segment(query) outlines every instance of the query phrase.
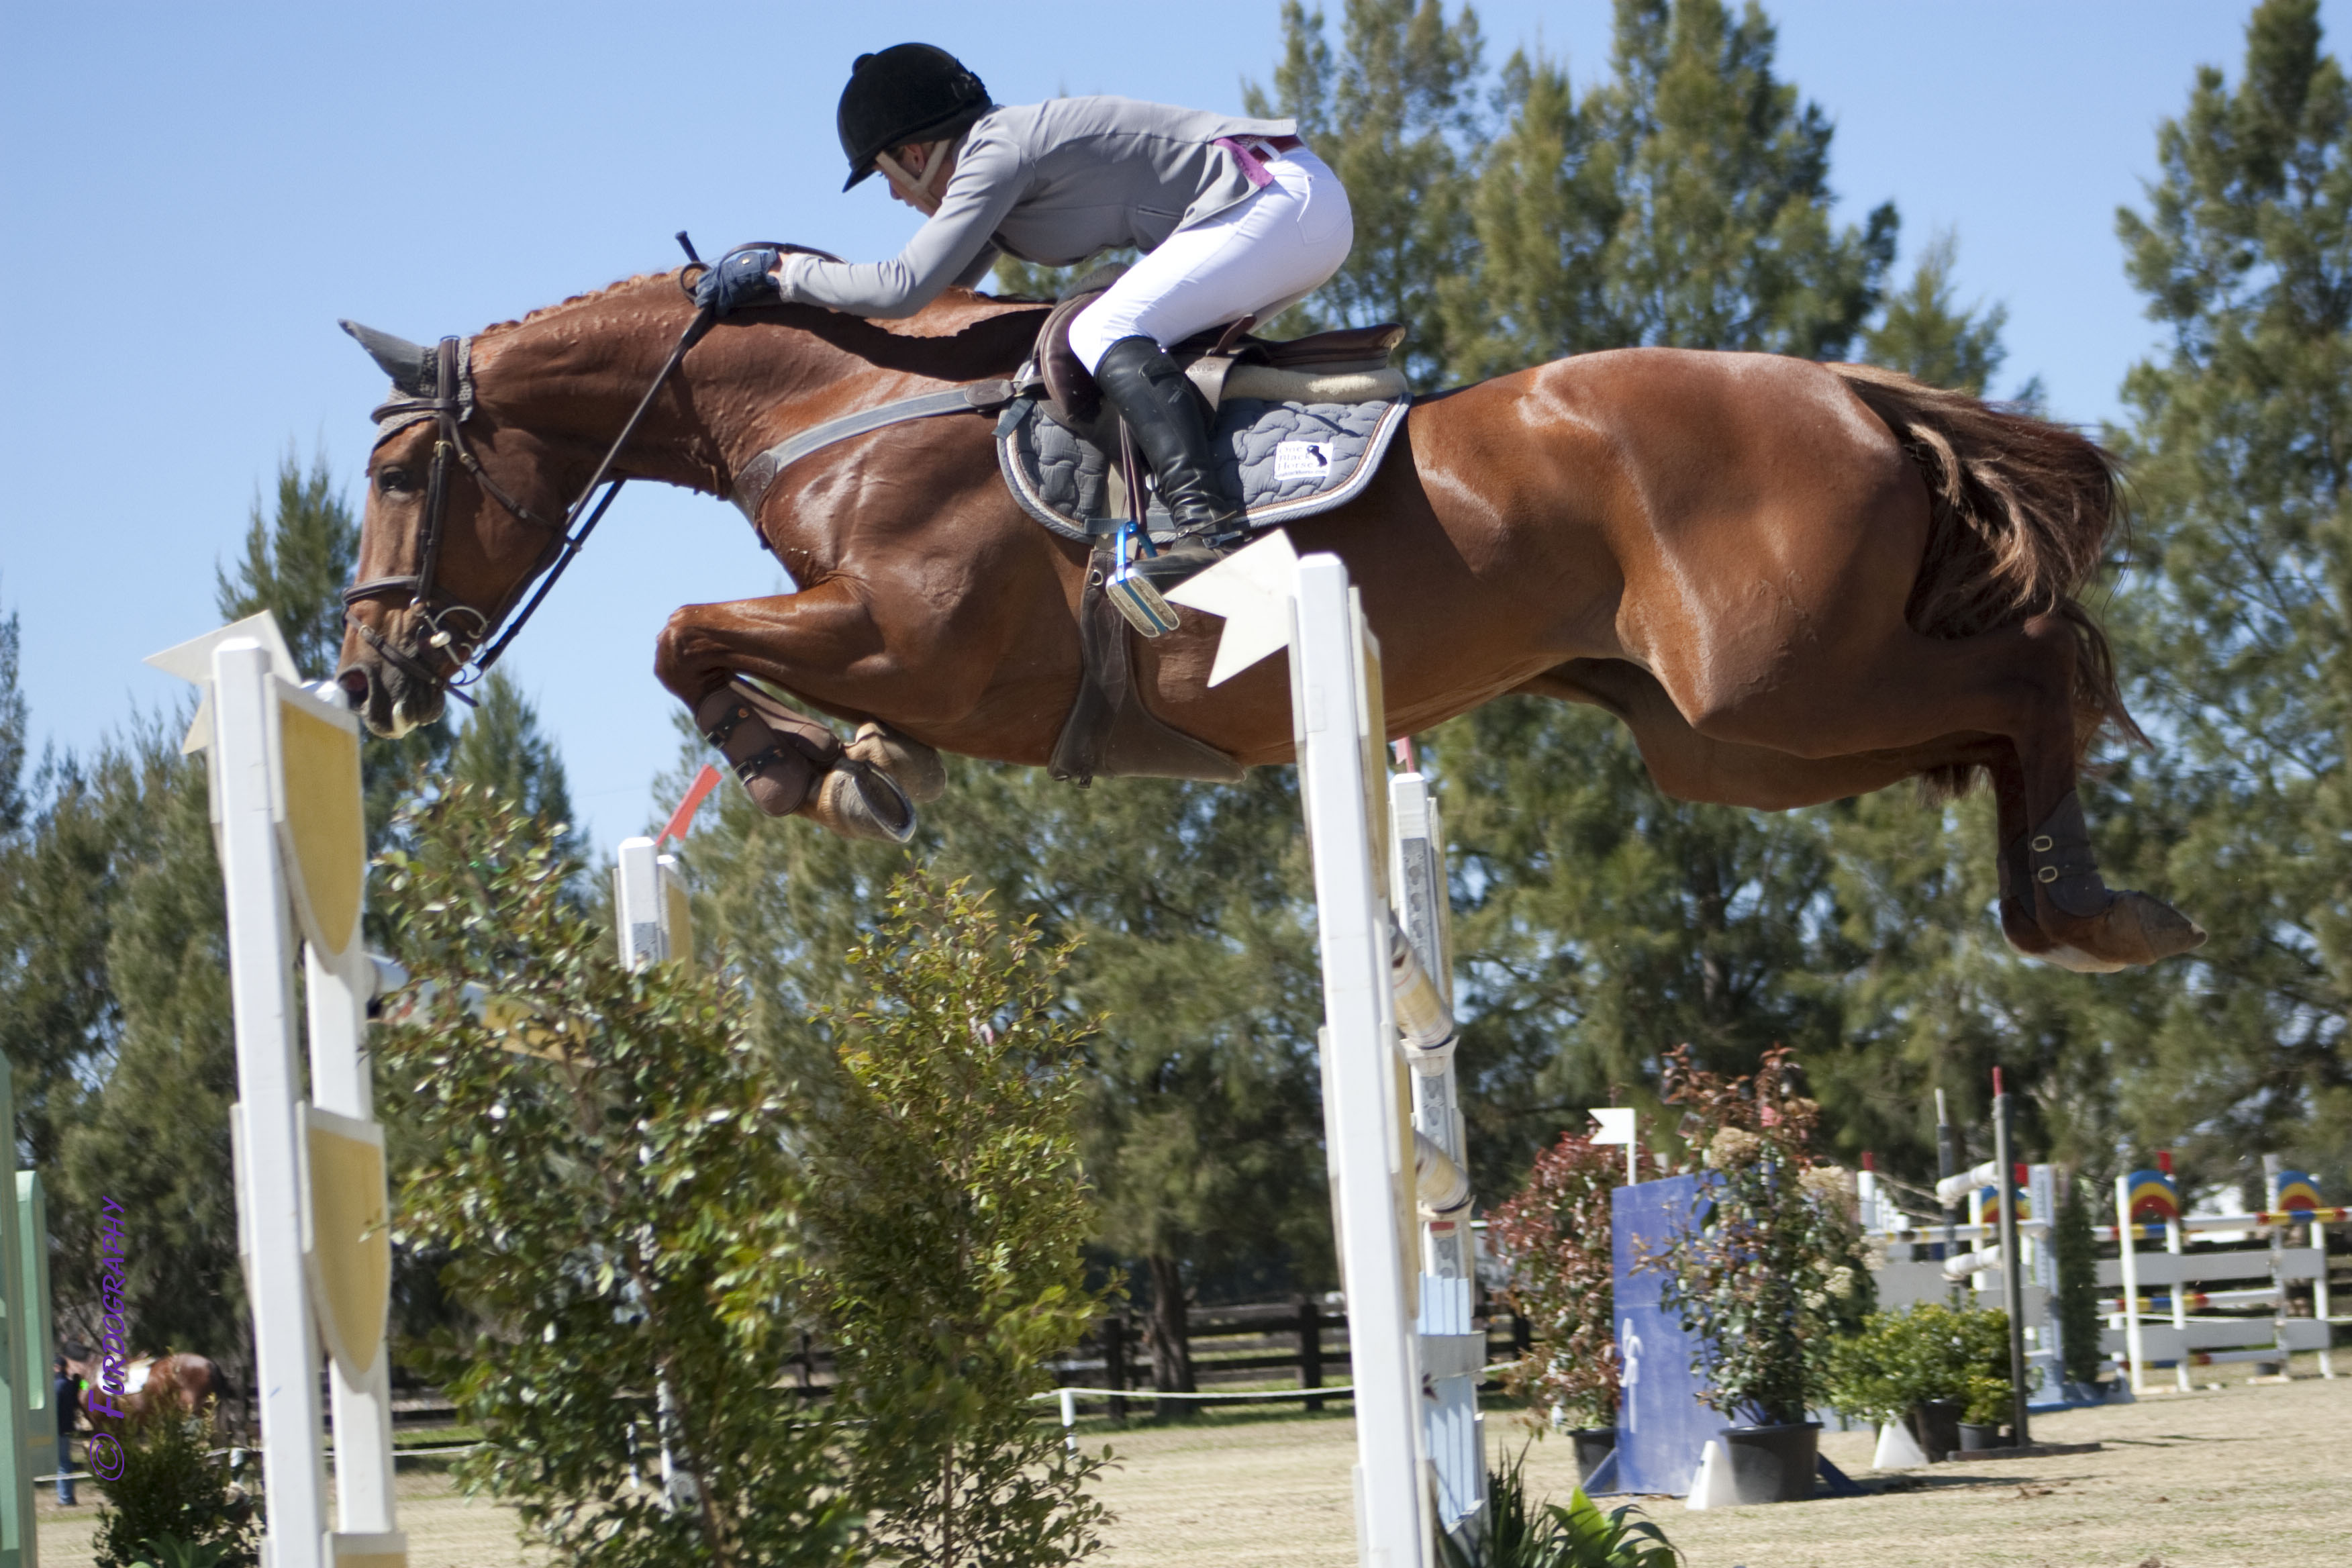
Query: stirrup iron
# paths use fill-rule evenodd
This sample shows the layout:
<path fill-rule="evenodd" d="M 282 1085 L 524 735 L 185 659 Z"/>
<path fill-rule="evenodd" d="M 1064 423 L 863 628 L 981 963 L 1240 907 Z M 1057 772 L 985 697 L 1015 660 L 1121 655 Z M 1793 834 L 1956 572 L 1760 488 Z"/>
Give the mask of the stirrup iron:
<path fill-rule="evenodd" d="M 1115 565 L 1105 585 L 1113 605 L 1139 634 L 1150 639 L 1177 629 L 1177 614 L 1156 587 L 1134 573 L 1135 563 L 1129 552 L 1131 542 L 1144 532 L 1141 521 L 1131 521 L 1117 536 Z M 1151 549 L 1147 536 L 1144 547 Z"/>

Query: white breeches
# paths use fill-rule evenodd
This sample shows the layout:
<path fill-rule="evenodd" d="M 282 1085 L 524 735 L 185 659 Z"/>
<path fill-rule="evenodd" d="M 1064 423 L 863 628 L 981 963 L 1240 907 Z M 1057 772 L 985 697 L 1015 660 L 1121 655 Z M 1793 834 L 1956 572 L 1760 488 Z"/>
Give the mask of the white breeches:
<path fill-rule="evenodd" d="M 1135 334 L 1150 337 L 1165 348 L 1203 331 L 1252 314 L 1264 325 L 1336 273 L 1352 247 L 1353 228 L 1349 201 L 1337 176 L 1309 151 L 1298 148 L 1265 161 L 1274 181 L 1225 212 L 1173 235 L 1137 261 L 1101 298 L 1074 318 L 1068 333 L 1071 349 L 1091 373 L 1110 344 Z"/>

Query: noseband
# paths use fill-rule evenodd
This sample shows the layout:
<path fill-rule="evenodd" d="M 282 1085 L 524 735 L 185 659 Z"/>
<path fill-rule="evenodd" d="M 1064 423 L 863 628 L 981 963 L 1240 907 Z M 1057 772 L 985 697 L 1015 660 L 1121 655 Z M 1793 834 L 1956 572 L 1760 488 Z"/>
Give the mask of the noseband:
<path fill-rule="evenodd" d="M 698 311 L 583 490 L 560 522 L 544 518 L 516 500 L 493 479 L 467 444 L 462 428 L 474 403 L 461 340 L 444 337 L 437 345 L 433 395 L 394 399 L 373 410 L 373 419 L 411 423 L 429 416 L 436 428 L 413 574 L 368 579 L 343 591 L 347 622 L 356 626 L 363 640 L 408 677 L 473 705 L 461 688 L 479 680 L 517 637 L 578 552 L 626 480 L 609 472 L 671 373 L 716 318 L 708 307 Z M 456 600 L 438 600 L 436 573 L 445 528 L 452 461 L 463 467 L 493 502 L 551 536 L 540 559 L 489 615 Z M 404 650 L 351 614 L 361 600 L 403 595 L 429 632 L 421 649 Z M 513 602 L 537 576 L 540 585 L 509 625 L 490 640 Z M 425 648 L 443 652 L 454 664 L 448 675 L 436 672 L 418 657 Z M 452 625 L 463 616 L 471 626 Z"/>

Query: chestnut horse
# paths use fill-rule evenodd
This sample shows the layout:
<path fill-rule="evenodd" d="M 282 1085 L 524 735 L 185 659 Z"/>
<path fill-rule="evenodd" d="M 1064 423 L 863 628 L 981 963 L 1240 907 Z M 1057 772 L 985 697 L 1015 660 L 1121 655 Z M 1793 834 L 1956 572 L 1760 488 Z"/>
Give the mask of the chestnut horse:
<path fill-rule="evenodd" d="M 126 1417 L 134 1421 L 168 1407 L 196 1415 L 226 1400 L 228 1384 L 215 1364 L 203 1355 L 181 1352 L 156 1358 L 142 1357 L 130 1362 L 124 1367 L 125 1394 L 120 1403 Z M 102 1416 L 90 1404 L 92 1392 L 101 1394 L 102 1364 L 93 1354 L 86 1359 L 67 1359 L 68 1369 L 90 1387 L 83 1396 L 82 1410 L 94 1429 Z"/>
<path fill-rule="evenodd" d="M 1297 549 L 1342 556 L 1382 644 L 1389 725 L 1402 736 L 1517 690 L 1601 706 L 1628 724 L 1659 787 L 1680 798 L 1774 810 L 1854 796 L 1918 774 L 1950 791 L 1987 773 L 1998 800 L 2000 925 L 2015 948 L 2077 969 L 2108 971 L 2193 949 L 2204 932 L 2158 899 L 2103 884 L 2074 793 L 2079 765 L 2102 726 L 2133 738 L 2099 627 L 2076 597 L 2095 578 L 2120 502 L 2107 458 L 2074 432 L 1878 370 L 1748 353 L 1630 349 L 1569 358 L 1420 401 L 1373 481 L 1351 504 L 1290 526 Z M 1076 616 L 1088 555 L 1031 521 L 1005 489 L 985 417 L 950 416 L 895 426 L 821 449 L 780 472 L 761 502 L 755 527 L 797 585 L 793 594 L 677 609 L 654 647 L 656 674 L 689 709 L 748 674 L 842 721 L 886 725 L 879 765 L 912 773 L 938 749 L 1031 766 L 1046 763 L 1081 680 Z M 417 574 L 434 424 L 387 425 L 372 456 L 358 576 L 339 680 L 375 733 L 392 735 L 439 716 L 443 685 L 555 554 L 547 523 L 583 485 L 692 316 L 675 273 L 635 278 L 472 338 L 464 469 L 447 468 L 435 579 L 441 640 L 408 593 L 383 591 Z M 727 496 L 738 469 L 779 441 L 836 416 L 1016 369 L 1047 308 L 953 289 L 914 318 L 881 323 L 796 305 L 735 315 L 696 343 L 655 399 L 615 470 Z M 1222 622 L 1190 611 L 1175 633 L 1134 646 L 1138 689 L 1157 718 L 1251 766 L 1292 759 L 1286 667 L 1270 659 L 1213 690 L 1205 683 Z"/>

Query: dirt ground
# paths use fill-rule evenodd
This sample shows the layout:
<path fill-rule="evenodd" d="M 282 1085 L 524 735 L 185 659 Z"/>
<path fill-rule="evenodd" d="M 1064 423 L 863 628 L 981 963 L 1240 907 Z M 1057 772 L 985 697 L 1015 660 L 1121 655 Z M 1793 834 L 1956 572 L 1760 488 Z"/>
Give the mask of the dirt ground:
<path fill-rule="evenodd" d="M 1825 1434 L 1824 1452 L 1874 1495 L 1760 1508 L 1689 1512 L 1675 1499 L 1643 1500 L 1694 1568 L 1956 1568 L 2011 1564 L 2072 1568 L 2269 1568 L 2280 1563 L 2352 1563 L 2352 1492 L 2343 1487 L 2339 1444 L 2352 1419 L 2352 1375 L 2327 1382 L 2302 1376 L 2285 1384 L 2226 1384 L 2215 1390 L 2147 1398 L 2137 1405 L 2036 1416 L 2033 1436 L 2045 1442 L 2102 1442 L 2103 1452 L 2060 1458 L 1941 1465 L 1888 1475 L 1867 1470 L 1874 1442 L 1868 1433 Z M 1108 1534 L 1116 1568 L 1208 1568 L 1213 1563 L 1349 1568 L 1356 1562 L 1349 1489 L 1353 1426 L 1343 1415 L 1319 1420 L 1234 1418 L 1184 1430 L 1142 1428 L 1110 1436 L 1123 1461 L 1103 1490 L 1121 1519 Z M 1532 1447 L 1526 1463 L 1531 1495 L 1564 1498 L 1574 1481 L 1571 1449 L 1557 1439 Z M 1499 1458 L 1526 1442 L 1527 1429 L 1510 1415 L 1489 1415 L 1489 1450 Z"/>
<path fill-rule="evenodd" d="M 1942 1465 L 1889 1475 L 1868 1471 L 1873 1441 L 1866 1433 L 1824 1435 L 1830 1458 L 1873 1490 L 1863 1498 L 1691 1513 L 1674 1499 L 1643 1500 L 1694 1568 L 1962 1568 L 2007 1564 L 2053 1568 L 2249 1568 L 2352 1562 L 2352 1489 L 2343 1486 L 2342 1436 L 2352 1427 L 2352 1374 L 2321 1382 L 2303 1364 L 2286 1384 L 2241 1382 L 2120 1406 L 2036 1416 L 2033 1435 L 2046 1442 L 2102 1442 L 2103 1452 L 2058 1458 Z M 1081 1426 L 1081 1440 L 1118 1453 L 1102 1494 L 1120 1517 L 1107 1533 L 1106 1568 L 1351 1568 L 1353 1425 L 1344 1412 L 1319 1415 L 1231 1414 L 1176 1427 Z M 516 1568 L 543 1561 L 519 1549 L 511 1511 L 457 1496 L 440 1475 L 404 1476 L 400 1503 L 413 1568 Z M 58 1511 L 45 1487 L 37 1520 L 43 1568 L 88 1568 L 95 1508 Z M 1531 1494 L 1564 1498 L 1572 1481 L 1572 1454 L 1563 1441 L 1536 1442 L 1527 1462 Z M 1526 1441 L 1526 1428 L 1508 1414 L 1489 1416 L 1489 1449 L 1500 1458 Z"/>

